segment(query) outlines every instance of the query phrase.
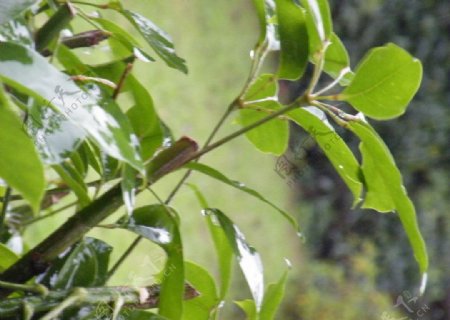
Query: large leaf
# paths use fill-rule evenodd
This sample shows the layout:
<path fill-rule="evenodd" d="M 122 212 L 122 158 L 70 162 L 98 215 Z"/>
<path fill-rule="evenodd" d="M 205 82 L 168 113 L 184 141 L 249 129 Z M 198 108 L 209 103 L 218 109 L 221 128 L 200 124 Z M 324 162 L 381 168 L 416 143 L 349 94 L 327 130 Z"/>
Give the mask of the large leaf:
<path fill-rule="evenodd" d="M 398 213 L 411 245 L 416 259 L 419 265 L 421 273 L 425 274 L 428 268 L 428 259 L 426 246 L 419 229 L 414 206 L 407 194 L 406 190 L 403 185 L 401 174 L 396 165 L 393 158 L 385 144 L 372 127 L 367 123 L 353 121 L 349 123 L 349 128 L 360 138 L 361 142 L 360 148 L 363 158 L 363 172 L 366 177 L 368 192 L 379 194 L 379 202 L 377 202 L 377 197 L 373 193 L 369 197 L 369 202 L 365 202 L 365 206 L 383 210 L 390 208 L 394 209 Z M 375 180 L 369 181 L 376 175 L 379 177 Z"/>
<path fill-rule="evenodd" d="M 201 295 L 195 299 L 184 301 L 183 315 L 182 319 L 187 320 L 209 320 L 212 313 L 219 303 L 220 301 L 217 292 L 216 286 L 212 277 L 206 270 L 198 265 L 191 262 L 186 262 L 185 265 L 186 279 Z"/>
<path fill-rule="evenodd" d="M 188 72 L 184 59 L 183 59 L 176 55 L 173 43 L 169 35 L 158 27 L 151 21 L 145 17 L 137 13 L 126 10 L 119 11 L 126 17 L 141 34 L 157 54 L 165 61 L 168 66 L 179 70 L 184 73 Z"/>
<path fill-rule="evenodd" d="M 51 267 L 39 278 L 38 282 L 52 289 L 68 289 L 74 287 L 85 287 L 102 286 L 105 282 L 108 269 L 109 257 L 113 247 L 100 240 L 92 238 L 85 238 L 73 246 L 67 251 L 53 262 Z"/>
<path fill-rule="evenodd" d="M 48 63 L 45 59 L 35 52 L 17 44 L 11 43 L 0 43 L 0 78 L 9 85 L 35 98 L 45 107 L 53 107 L 82 129 L 108 154 L 116 158 L 127 162 L 138 170 L 143 171 L 143 164 L 136 149 L 137 138 L 126 128 L 127 120 L 118 107 L 112 101 L 106 100 L 101 95 L 91 96 L 97 92 L 93 88 L 89 94 L 80 89 L 72 80 Z M 35 81 L 38 77 L 41 81 Z M 42 78 L 42 74 L 47 75 Z M 97 101 L 100 97 L 102 101 Z"/>
<path fill-rule="evenodd" d="M 278 29 L 280 40 L 281 51 L 280 52 L 280 63 L 278 72 L 278 76 L 283 79 L 288 79 L 295 80 L 302 76 L 308 61 L 309 50 L 308 45 L 308 37 L 305 18 L 305 11 L 291 0 L 276 0 L 276 5 L 278 21 Z"/>
<path fill-rule="evenodd" d="M 257 310 L 261 308 L 264 296 L 264 286 L 263 267 L 261 259 L 257 251 L 247 243 L 243 234 L 235 224 L 223 213 L 217 209 L 206 209 L 204 213 L 212 215 L 216 219 L 216 223 L 223 229 L 227 237 L 229 243 L 238 259 L 238 262 L 246 280 L 252 294 Z"/>
<path fill-rule="evenodd" d="M 168 256 L 162 278 L 159 308 L 159 314 L 170 319 L 181 319 L 182 311 L 182 304 L 184 293 L 184 273 L 183 252 L 178 223 L 175 217 L 175 211 L 171 208 L 160 204 L 141 207 L 135 210 L 131 216 L 123 227 L 144 237 L 159 245 L 164 249 Z"/>
<path fill-rule="evenodd" d="M 220 300 L 224 300 L 228 292 L 231 283 L 233 251 L 227 239 L 227 237 L 223 229 L 215 223 L 213 216 L 209 215 L 204 215 L 206 219 L 211 236 L 212 237 L 219 262 L 219 271 L 221 283 L 220 290 Z M 201 206 L 204 210 L 210 207 L 207 202 L 200 190 L 195 185 L 189 184 L 196 196 Z"/>
<path fill-rule="evenodd" d="M 37 0 L 2 0 L 0 3 L 0 25 L 12 19 L 18 15 L 23 11 L 34 4 L 38 2 Z"/>
<path fill-rule="evenodd" d="M 19 43 L 23 45 L 32 49 L 34 47 L 32 34 L 28 26 L 26 20 L 20 16 L 15 19 L 8 22 L 0 26 L 0 41 L 6 42 L 7 41 L 11 41 Z M 4 13 L 2 12 L 0 8 L 0 15 Z"/>
<path fill-rule="evenodd" d="M 24 125 L 26 131 L 33 141 L 44 163 L 49 164 L 57 164 L 62 162 L 80 145 L 87 135 L 84 131 L 80 130 L 78 126 L 72 122 L 64 115 L 50 108 L 45 108 L 33 98 L 28 98 L 28 106 L 22 104 L 24 109 L 28 108 L 28 114 L 27 119 Z M 15 101 L 20 105 L 21 101 Z"/>
<path fill-rule="evenodd" d="M 323 50 L 326 44 L 330 39 L 332 31 L 332 22 L 330 10 L 327 0 L 300 0 L 301 4 L 306 8 L 306 22 L 309 40 L 310 56 L 315 64 L 317 61 L 316 53 Z"/>
<path fill-rule="evenodd" d="M 288 213 L 281 209 L 277 206 L 262 196 L 261 194 L 254 190 L 237 181 L 231 180 L 224 175 L 220 172 L 215 169 L 204 164 L 196 163 L 192 162 L 185 165 L 186 168 L 200 172 L 233 187 L 245 192 L 267 204 L 278 211 L 282 216 L 286 218 L 291 225 L 298 231 L 299 227 L 297 221 Z"/>
<path fill-rule="evenodd" d="M 315 139 L 338 173 L 342 178 L 354 196 L 354 206 L 361 201 L 362 183 L 360 177 L 360 169 L 359 164 L 352 152 L 345 142 L 328 122 L 325 114 L 320 110 L 314 107 L 307 107 L 294 110 L 287 115 L 297 123 L 311 135 Z"/>
<path fill-rule="evenodd" d="M 44 173 L 44 169 L 41 161 L 32 142 L 23 129 L 22 122 L 10 109 L 10 102 L 4 93 L 2 84 L 0 82 L 0 177 L 9 185 L 20 193 L 28 201 L 35 212 L 37 212 L 44 193 L 45 184 Z"/>
<path fill-rule="evenodd" d="M 357 110 L 372 118 L 383 120 L 397 117 L 405 112 L 407 106 L 419 88 L 422 76 L 422 67 L 420 61 L 409 55 L 409 53 L 394 44 L 388 44 L 385 46 L 376 48 L 371 50 L 363 59 L 356 69 L 354 78 L 350 84 L 338 97 L 341 100 L 347 101 Z"/>

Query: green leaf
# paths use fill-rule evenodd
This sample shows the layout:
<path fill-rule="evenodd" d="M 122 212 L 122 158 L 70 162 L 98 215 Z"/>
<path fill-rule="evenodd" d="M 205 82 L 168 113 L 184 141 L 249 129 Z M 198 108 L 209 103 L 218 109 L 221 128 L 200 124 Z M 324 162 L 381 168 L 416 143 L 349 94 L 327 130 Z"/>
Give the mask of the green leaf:
<path fill-rule="evenodd" d="M 92 287 L 105 285 L 106 276 L 108 269 L 109 257 L 113 247 L 100 240 L 92 238 L 85 238 L 71 247 L 72 248 L 56 259 L 42 277 L 38 278 L 38 282 L 52 289 L 67 289 L 75 287 Z"/>
<path fill-rule="evenodd" d="M 210 208 L 205 210 L 205 213 L 213 216 L 216 220 L 216 224 L 220 225 L 227 237 L 228 241 L 234 252 L 251 292 L 256 305 L 256 309 L 259 310 L 263 301 L 264 295 L 264 290 L 263 267 L 261 259 L 257 251 L 247 243 L 244 235 L 234 223 L 223 213 L 219 210 Z"/>
<path fill-rule="evenodd" d="M 332 22 L 330 10 L 327 0 L 302 0 L 300 1 L 306 10 L 306 20 L 309 42 L 309 51 L 314 63 L 317 63 L 317 59 L 316 54 L 324 49 L 324 47 L 330 39 L 332 31 Z"/>
<path fill-rule="evenodd" d="M 258 315 L 255 303 L 255 301 L 248 299 L 240 301 L 235 301 L 236 306 L 237 305 L 245 312 L 246 316 L 246 320 L 258 320 Z"/>
<path fill-rule="evenodd" d="M 363 158 L 363 172 L 368 183 L 368 192 L 372 193 L 369 197 L 369 203 L 365 202 L 365 206 L 384 210 L 389 207 L 394 207 L 399 216 L 407 235 L 422 274 L 425 274 L 428 268 L 428 257 L 425 243 L 420 232 L 417 222 L 416 214 L 414 206 L 407 194 L 406 190 L 403 185 L 401 174 L 396 165 L 392 156 L 383 141 L 368 123 L 356 122 L 349 122 L 349 129 L 353 131 L 360 139 L 361 143 L 360 147 Z M 379 192 L 380 202 L 378 203 L 374 192 Z M 376 175 L 379 177 L 374 181 L 368 181 Z"/>
<path fill-rule="evenodd" d="M 248 89 L 243 98 L 244 102 L 250 103 L 254 101 L 270 98 L 276 99 L 278 90 L 275 76 L 272 74 L 263 74 L 256 79 Z"/>
<path fill-rule="evenodd" d="M 0 82 L 0 177 L 10 186 L 21 194 L 30 204 L 35 213 L 39 210 L 40 203 L 44 194 L 45 185 L 44 170 L 42 163 L 31 140 L 26 134 L 23 128 L 21 120 L 10 110 L 10 103 L 3 90 L 3 86 Z"/>
<path fill-rule="evenodd" d="M 244 107 L 240 109 L 239 116 L 237 120 L 242 126 L 247 126 L 267 116 L 267 114 L 282 108 L 277 101 L 277 88 L 275 76 L 271 74 L 264 74 L 259 77 L 249 88 L 244 97 Z M 262 152 L 271 153 L 278 155 L 282 154 L 287 149 L 289 129 L 287 121 L 279 119 L 275 119 L 247 132 L 245 135 L 254 146 Z"/>
<path fill-rule="evenodd" d="M 357 110 L 372 118 L 382 120 L 391 119 L 399 116 L 405 112 L 407 106 L 417 91 L 420 85 L 422 76 L 422 66 L 419 60 L 413 57 L 407 52 L 394 44 L 388 44 L 385 46 L 373 49 L 363 58 L 361 63 L 357 67 L 354 78 L 348 87 L 338 96 L 339 100 L 347 101 Z"/>
<path fill-rule="evenodd" d="M 274 319 L 277 311 L 282 301 L 285 291 L 286 282 L 288 273 L 287 269 L 277 283 L 273 283 L 269 285 L 266 291 L 263 303 L 261 309 L 259 319 L 262 320 L 270 320 Z"/>
<path fill-rule="evenodd" d="M 76 10 L 70 2 L 68 2 L 61 5 L 57 10 L 50 18 L 41 28 L 37 30 L 35 37 L 35 46 L 37 51 L 41 51 L 47 47 L 53 39 L 58 38 L 60 32 L 67 26 L 76 15 Z"/>
<path fill-rule="evenodd" d="M 278 21 L 278 29 L 281 49 L 280 54 L 280 63 L 278 72 L 278 76 L 283 79 L 295 80 L 302 76 L 308 61 L 308 37 L 304 10 L 301 8 L 291 0 L 276 0 L 276 5 Z"/>
<path fill-rule="evenodd" d="M 86 133 L 73 123 L 64 115 L 48 107 L 43 108 L 42 105 L 32 98 L 28 98 L 28 107 L 22 103 L 24 109 L 28 108 L 28 115 L 24 127 L 25 130 L 32 139 L 44 163 L 49 164 L 57 164 L 63 162 L 66 158 L 70 157 L 71 153 L 79 146 L 86 137 Z M 22 104 L 17 100 L 15 101 L 19 104 Z"/>
<path fill-rule="evenodd" d="M 139 309 L 135 309 L 131 311 L 131 314 L 127 309 L 124 313 L 124 318 L 118 318 L 118 320 L 164 320 L 168 320 L 168 318 L 146 311 L 138 310 Z"/>
<path fill-rule="evenodd" d="M 151 95 L 146 89 L 133 75 L 129 75 L 127 82 L 134 98 L 135 104 L 133 107 L 128 110 L 127 115 L 136 134 L 140 140 L 141 144 L 141 154 L 144 161 L 150 159 L 156 151 L 162 145 L 165 135 L 160 119 L 156 113 Z"/>
<path fill-rule="evenodd" d="M 209 215 L 204 215 L 207 222 L 209 231 L 213 240 L 215 248 L 219 262 L 219 271 L 221 283 L 220 290 L 220 300 L 224 300 L 229 290 L 231 284 L 233 251 L 227 239 L 227 237 L 223 229 L 215 223 L 213 216 Z M 210 207 L 198 187 L 192 184 L 188 184 L 194 192 L 202 208 L 206 209 Z"/>
<path fill-rule="evenodd" d="M 266 37 L 266 30 L 267 24 L 266 15 L 265 4 L 265 0 L 252 0 L 253 3 L 257 14 L 259 24 L 260 34 L 258 41 L 259 44 L 263 43 Z"/>
<path fill-rule="evenodd" d="M 122 176 L 121 183 L 122 195 L 124 202 L 124 204 L 128 214 L 131 215 L 133 211 L 135 204 L 136 189 L 137 181 L 137 176 L 138 172 L 130 166 L 125 163 L 122 168 Z"/>
<path fill-rule="evenodd" d="M 73 166 L 66 162 L 64 162 L 59 165 L 52 166 L 53 168 L 64 181 L 74 192 L 77 196 L 79 203 L 81 207 L 87 206 L 91 201 L 90 196 L 89 198 L 87 187 L 84 182 L 83 178 L 77 170 Z"/>
<path fill-rule="evenodd" d="M 249 131 L 245 134 L 251 143 L 260 151 L 266 153 L 271 153 L 277 155 L 283 154 L 288 146 L 289 132 L 288 122 L 283 119 L 274 119 Z M 262 102 L 250 105 L 246 105 L 246 109 L 241 109 L 239 113 L 238 122 L 244 127 L 252 124 L 266 117 L 270 112 L 279 110 L 282 107 L 278 103 L 274 101 Z"/>
<path fill-rule="evenodd" d="M 8 268 L 16 262 L 19 258 L 17 255 L 6 246 L 4 244 L 0 243 L 0 272 L 2 272 Z"/>
<path fill-rule="evenodd" d="M 12 19 L 29 7 L 38 2 L 39 1 L 33 0 L 2 0 L 0 3 L 0 25 Z"/>
<path fill-rule="evenodd" d="M 196 320 L 209 320 L 214 308 L 216 308 L 220 301 L 217 292 L 216 286 L 212 277 L 206 270 L 198 265 L 191 262 L 186 262 L 185 265 L 186 280 L 200 293 L 200 296 L 194 299 L 184 301 L 183 314 L 182 319 L 187 320 L 195 319 Z"/>
<path fill-rule="evenodd" d="M 135 39 L 133 35 L 121 27 L 110 20 L 99 18 L 93 17 L 90 19 L 98 23 L 106 30 L 112 33 L 112 38 L 116 39 L 131 53 L 137 58 L 142 61 L 146 62 L 151 61 L 155 61 L 153 57 L 146 52 L 140 47 L 139 42 Z"/>
<path fill-rule="evenodd" d="M 184 268 L 182 244 L 175 211 L 171 208 L 160 204 L 141 207 L 135 210 L 129 220 L 123 227 L 146 238 L 159 245 L 164 249 L 168 256 L 162 278 L 159 308 L 159 314 L 170 319 L 181 319 L 182 311 L 182 305 L 184 293 Z"/>
<path fill-rule="evenodd" d="M 363 186 L 361 181 L 359 164 L 352 152 L 345 142 L 328 122 L 325 114 L 320 110 L 314 107 L 300 108 L 290 112 L 288 116 L 310 134 L 314 138 L 352 193 L 354 197 L 354 206 L 361 201 L 361 194 Z"/>
<path fill-rule="evenodd" d="M 247 187 L 243 184 L 237 181 L 231 180 L 224 175 L 220 172 L 215 169 L 204 164 L 196 163 L 192 162 L 185 165 L 186 168 L 200 172 L 224 183 L 240 190 L 260 200 L 275 209 L 285 217 L 288 222 L 298 231 L 299 227 L 297 222 L 292 216 L 269 201 L 256 191 L 252 189 Z"/>
<path fill-rule="evenodd" d="M 331 42 L 326 51 L 324 63 L 323 70 L 327 73 L 334 79 L 340 78 L 339 83 L 344 86 L 346 86 L 350 83 L 354 76 L 354 74 L 350 69 L 350 63 L 348 54 L 346 49 L 343 43 L 335 33 L 332 32 L 330 42 Z"/>
<path fill-rule="evenodd" d="M 99 89 L 92 89 L 89 94 L 80 89 L 72 80 L 51 65 L 36 52 L 14 43 L 0 43 L 0 78 L 9 85 L 33 97 L 44 106 L 51 106 L 63 114 L 84 131 L 106 152 L 113 157 L 128 163 L 138 170 L 143 172 L 143 163 L 135 147 L 137 140 L 128 130 L 127 120 L 112 100 L 105 100 L 103 96 L 91 96 Z M 41 81 L 35 81 L 38 77 Z M 96 98 L 102 100 L 97 102 Z M 42 74 L 47 75 L 42 78 Z"/>
<path fill-rule="evenodd" d="M 185 64 L 185 60 L 177 56 L 171 39 L 169 35 L 159 28 L 151 21 L 145 17 L 137 13 L 132 12 L 128 10 L 121 10 L 120 12 L 127 18 L 140 33 L 157 54 L 159 56 L 165 61 L 168 66 L 179 70 L 185 73 L 189 72 Z"/>

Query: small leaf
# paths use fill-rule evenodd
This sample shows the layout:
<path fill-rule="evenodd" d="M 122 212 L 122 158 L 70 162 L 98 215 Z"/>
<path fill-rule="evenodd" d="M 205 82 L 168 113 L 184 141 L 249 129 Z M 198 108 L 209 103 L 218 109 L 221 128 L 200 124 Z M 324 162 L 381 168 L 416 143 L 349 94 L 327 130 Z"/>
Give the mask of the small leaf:
<path fill-rule="evenodd" d="M 367 170 L 375 170 L 379 178 L 375 181 L 369 182 L 368 187 L 370 192 L 374 192 L 381 191 L 380 196 L 380 203 L 376 203 L 376 196 L 372 194 L 369 198 L 369 202 L 364 204 L 369 207 L 385 209 L 394 206 L 399 216 L 407 235 L 422 274 L 425 274 L 428 268 L 428 257 L 425 243 L 420 232 L 417 222 L 416 214 L 414 206 L 407 193 L 403 185 L 401 174 L 396 165 L 392 156 L 383 141 L 368 123 L 358 122 L 353 121 L 349 123 L 349 128 L 360 138 L 361 142 L 360 148 L 363 158 L 363 163 L 369 163 L 369 166 L 365 166 L 363 172 L 368 180 L 374 176 L 374 172 L 370 172 Z M 374 191 L 369 189 L 375 187 Z"/>
<path fill-rule="evenodd" d="M 162 275 L 162 279 L 159 308 L 159 314 L 170 319 L 181 319 L 182 311 L 182 303 L 185 289 L 184 282 L 184 271 L 183 252 L 179 229 L 175 211 L 171 208 L 160 204 L 141 207 L 135 210 L 128 221 L 123 227 L 144 237 L 159 245 L 166 251 L 168 258 Z"/>
<path fill-rule="evenodd" d="M 193 140 L 187 137 L 183 137 L 177 141 L 169 147 L 160 151 L 149 163 L 147 167 L 147 175 L 150 181 L 155 181 L 166 174 L 175 170 L 183 166 L 198 149 L 198 144 Z"/>
<path fill-rule="evenodd" d="M 299 227 L 297 222 L 292 216 L 269 201 L 260 194 L 254 190 L 237 181 L 230 180 L 220 172 L 215 169 L 204 164 L 196 163 L 192 162 L 185 165 L 186 168 L 200 172 L 233 187 L 245 192 L 258 199 L 275 209 L 284 216 L 289 223 L 298 231 Z"/>
<path fill-rule="evenodd" d="M 81 207 L 88 205 L 91 201 L 90 196 L 89 198 L 87 187 L 84 182 L 83 178 L 77 170 L 73 166 L 66 162 L 53 166 L 53 168 L 64 181 L 74 192 L 77 196 Z"/>
<path fill-rule="evenodd" d="M 127 119 L 113 101 L 104 98 L 94 85 L 88 93 L 82 90 L 69 78 L 50 64 L 36 52 L 17 44 L 5 42 L 0 44 L 0 77 L 3 81 L 16 89 L 33 97 L 43 106 L 54 108 L 83 130 L 106 152 L 113 157 L 128 163 L 138 170 L 143 171 L 143 163 L 136 149 L 137 138 L 128 131 L 129 127 Z M 41 81 L 34 81 L 37 77 Z M 40 77 L 43 73 L 46 77 Z"/>
<path fill-rule="evenodd" d="M 106 30 L 112 33 L 112 37 L 118 40 L 129 52 L 134 54 L 135 57 L 142 61 L 146 62 L 151 61 L 155 61 L 153 57 L 146 52 L 140 47 L 138 42 L 133 35 L 121 27 L 110 20 L 99 18 L 93 17 L 90 19 L 98 23 Z"/>
<path fill-rule="evenodd" d="M 10 186 L 21 194 L 30 204 L 34 212 L 38 211 L 44 192 L 45 185 L 44 170 L 42 163 L 31 140 L 26 134 L 23 128 L 21 120 L 10 110 L 10 102 L 3 90 L 3 86 L 0 82 L 0 177 Z"/>
<path fill-rule="evenodd" d="M 255 304 L 255 301 L 248 299 L 240 301 L 235 301 L 236 306 L 237 305 L 245 312 L 246 316 L 246 320 L 258 320 L 258 315 Z"/>
<path fill-rule="evenodd" d="M 37 281 L 52 289 L 69 289 L 75 287 L 91 287 L 104 285 L 106 280 L 106 276 L 108 269 L 109 257 L 113 247 L 100 240 L 92 238 L 85 238 L 71 247 L 72 248 L 54 260 L 51 267 Z"/>
<path fill-rule="evenodd" d="M 6 246 L 4 244 L 0 243 L 0 272 L 2 272 L 8 268 L 16 262 L 19 258 L 17 255 Z"/>
<path fill-rule="evenodd" d="M 283 154 L 288 146 L 289 132 L 288 121 L 281 119 L 274 119 L 249 131 L 245 134 L 251 143 L 260 151 L 266 153 L 271 153 L 277 155 Z M 270 102 L 261 102 L 253 105 L 246 105 L 246 109 L 241 109 L 239 113 L 238 122 L 244 127 L 252 124 L 266 117 L 270 113 L 278 110 L 282 107 L 277 102 L 272 101 Z"/>
<path fill-rule="evenodd" d="M 309 42 L 309 49 L 310 55 L 314 63 L 316 63 L 317 59 L 315 54 L 322 50 L 329 39 L 330 39 L 332 31 L 332 22 L 330 10 L 327 0 L 300 0 L 301 4 L 303 5 L 306 10 L 306 22 L 308 34 Z"/>
<path fill-rule="evenodd" d="M 391 119 L 399 116 L 405 112 L 407 106 L 419 88 L 422 76 L 422 66 L 419 60 L 415 59 L 407 52 L 394 44 L 387 44 L 386 46 L 373 49 L 363 58 L 361 63 L 357 67 L 354 78 L 348 87 L 338 96 L 339 100 L 347 101 L 357 110 L 372 118 L 382 120 Z"/>
<path fill-rule="evenodd" d="M 314 107 L 298 108 L 287 115 L 310 134 L 317 142 L 338 173 L 351 191 L 354 197 L 354 205 L 359 204 L 363 185 L 359 176 L 360 170 L 359 164 L 349 147 L 328 122 L 325 114 L 320 110 Z"/>
<path fill-rule="evenodd" d="M 261 308 L 260 315 L 260 320 L 270 320 L 274 319 L 277 311 L 282 301 L 285 291 L 286 282 L 287 280 L 288 270 L 286 270 L 280 279 L 277 283 L 273 283 L 269 285 L 266 291 L 263 303 Z"/>
<path fill-rule="evenodd" d="M 248 245 L 243 234 L 235 224 L 223 213 L 217 209 L 207 209 L 206 213 L 211 215 L 216 218 L 216 223 L 219 224 L 226 234 L 228 241 L 238 259 L 238 262 L 246 280 L 251 292 L 256 305 L 256 309 L 259 310 L 263 301 L 264 295 L 264 289 L 263 268 L 261 258 L 254 248 Z"/>
<path fill-rule="evenodd" d="M 253 2 L 257 15 L 259 23 L 260 35 L 258 41 L 259 44 L 263 43 L 266 37 L 266 30 L 267 24 L 266 15 L 265 4 L 265 0 L 255 0 L 251 1 Z"/>
<path fill-rule="evenodd" d="M 291 0 L 276 0 L 276 5 L 278 21 L 278 29 L 280 40 L 281 51 L 280 52 L 280 63 L 278 72 L 278 76 L 283 79 L 295 80 L 302 76 L 308 61 L 308 37 L 305 18 L 305 11 Z"/>
<path fill-rule="evenodd" d="M 241 125 L 246 126 L 251 124 L 267 116 L 267 114 L 281 108 L 278 102 L 277 95 L 278 88 L 277 87 L 275 76 L 271 74 L 264 74 L 259 77 L 249 88 L 244 97 L 244 107 L 240 110 L 240 114 L 238 121 Z M 263 152 L 272 153 L 278 155 L 282 154 L 286 150 L 288 142 L 288 125 L 287 121 L 280 119 L 274 119 L 266 123 L 247 132 L 245 135 L 256 148 Z"/>
<path fill-rule="evenodd" d="M 207 270 L 191 262 L 186 262 L 185 265 L 186 279 L 201 295 L 193 300 L 184 300 L 183 315 L 182 319 L 187 320 L 209 320 L 211 314 L 220 301 L 217 292 L 216 286 L 212 277 Z"/>
<path fill-rule="evenodd" d="M 12 19 L 29 7 L 38 2 L 39 1 L 33 0 L 2 0 L 0 3 L 0 25 Z"/>
<path fill-rule="evenodd" d="M 224 300 L 229 290 L 231 283 L 233 251 L 228 241 L 223 229 L 215 223 L 211 215 L 204 215 L 207 222 L 209 231 L 213 240 L 215 248 L 219 262 L 219 272 L 221 281 L 220 294 L 220 300 Z M 210 207 L 207 203 L 205 198 L 198 188 L 198 187 L 192 184 L 188 184 L 194 192 L 203 210 L 204 210 Z"/>
<path fill-rule="evenodd" d="M 130 166 L 125 163 L 122 168 L 122 176 L 121 183 L 122 195 L 124 202 L 124 204 L 128 214 L 131 215 L 133 211 L 135 204 L 136 189 L 137 181 L 137 176 L 138 172 Z"/>
<path fill-rule="evenodd" d="M 41 28 L 37 30 L 35 37 L 36 49 L 37 51 L 41 51 L 45 49 L 50 43 L 54 39 L 58 38 L 59 34 L 70 22 L 76 15 L 76 10 L 70 2 L 68 2 L 61 5 L 57 10 L 50 18 Z"/>
<path fill-rule="evenodd" d="M 151 21 L 145 17 L 137 13 L 132 12 L 128 10 L 121 10 L 120 12 L 127 18 L 140 33 L 158 55 L 165 61 L 168 66 L 179 70 L 186 74 L 188 71 L 185 64 L 185 60 L 177 56 L 171 39 L 169 35 L 159 28 Z"/>
<path fill-rule="evenodd" d="M 244 102 L 250 103 L 254 101 L 271 98 L 271 100 L 275 100 L 277 95 L 277 85 L 275 76 L 272 74 L 263 74 L 256 79 L 251 85 L 248 89 L 243 98 Z"/>
<path fill-rule="evenodd" d="M 350 69 L 350 63 L 348 54 L 346 49 L 343 43 L 335 33 L 332 32 L 330 42 L 331 42 L 326 51 L 324 63 L 323 70 L 327 73 L 334 79 L 341 77 L 339 83 L 344 86 L 348 85 L 354 77 L 354 73 Z"/>
<path fill-rule="evenodd" d="M 154 108 L 152 97 L 146 89 L 133 75 L 129 75 L 126 81 L 134 98 L 135 104 L 133 107 L 128 110 L 127 115 L 136 134 L 140 140 L 142 157 L 145 161 L 151 158 L 159 147 L 161 147 L 165 137 L 165 133 L 161 122 Z"/>

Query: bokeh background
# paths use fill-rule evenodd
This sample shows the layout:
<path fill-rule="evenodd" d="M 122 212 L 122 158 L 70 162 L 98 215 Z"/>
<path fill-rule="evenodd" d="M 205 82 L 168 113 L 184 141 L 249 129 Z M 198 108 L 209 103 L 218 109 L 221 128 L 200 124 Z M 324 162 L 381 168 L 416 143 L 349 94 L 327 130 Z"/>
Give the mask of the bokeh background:
<path fill-rule="evenodd" d="M 367 1 L 331 0 L 335 30 L 349 50 L 353 68 L 371 47 L 391 42 L 397 43 L 422 60 L 424 67 L 424 80 L 419 93 L 404 116 L 392 121 L 373 123 L 391 149 L 403 174 L 407 188 L 417 207 L 421 228 L 428 246 L 431 263 L 427 290 L 423 298 L 415 299 L 420 281 L 417 268 L 398 217 L 393 214 L 380 214 L 366 210 L 351 210 L 351 195 L 321 152 L 300 129 L 292 126 L 289 155 L 294 154 L 301 143 L 307 150 L 302 164 L 305 174 L 291 186 L 275 172 L 275 156 L 260 153 L 242 136 L 203 158 L 204 162 L 220 169 L 228 176 L 256 189 L 271 200 L 291 212 L 300 221 L 306 241 L 301 241 L 289 225 L 274 210 L 235 190 L 194 173 L 189 181 L 203 190 L 211 207 L 220 208 L 238 224 L 250 243 L 260 252 L 264 263 L 266 283 L 276 281 L 286 269 L 286 257 L 292 265 L 285 297 L 277 318 L 285 320 L 372 319 L 414 319 L 441 320 L 450 319 L 450 239 L 449 150 L 448 146 L 450 87 L 450 5 L 449 0 L 373 0 Z M 159 62 L 148 64 L 138 62 L 133 71 L 152 93 L 157 110 L 176 136 L 187 135 L 202 143 L 227 105 L 236 97 L 245 81 L 250 65 L 249 53 L 258 37 L 258 26 L 251 1 L 232 0 L 150 1 L 123 1 L 126 6 L 147 16 L 172 36 L 179 55 L 187 60 L 189 75 L 183 75 Z M 217 263 L 213 246 L 198 204 L 190 188 L 184 187 L 174 200 L 173 205 L 181 215 L 183 237 L 187 258 L 205 267 L 216 275 Z M 164 254 L 157 246 L 143 242 L 112 279 L 111 284 L 148 284 L 164 263 Z M 112 259 L 116 260 L 135 237 L 124 231 L 96 229 L 89 235 L 101 238 L 114 246 Z M 40 241 L 52 228 L 66 219 L 72 212 L 36 224 L 27 231 L 26 238 L 30 246 Z M 242 276 L 236 266 L 231 297 L 236 300 L 250 297 Z M 157 184 L 154 190 L 164 199 L 180 177 L 178 172 Z M 230 301 L 225 304 L 223 319 L 245 319 L 244 314 Z M 85 59 L 100 64 L 102 56 L 84 48 L 80 53 Z M 138 204 L 156 203 L 155 198 L 149 192 L 138 196 Z M 276 53 L 268 57 L 266 71 L 276 71 Z M 219 135 L 236 130 L 239 126 L 230 119 Z M 358 141 L 348 134 L 343 135 L 356 150 Z M 291 90 L 301 90 L 302 84 L 290 84 Z"/>

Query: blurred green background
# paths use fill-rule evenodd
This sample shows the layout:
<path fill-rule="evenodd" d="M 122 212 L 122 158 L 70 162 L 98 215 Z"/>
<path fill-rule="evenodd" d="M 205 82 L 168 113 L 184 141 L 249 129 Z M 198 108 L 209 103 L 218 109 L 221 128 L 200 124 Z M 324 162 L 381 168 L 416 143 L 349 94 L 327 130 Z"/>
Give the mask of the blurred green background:
<path fill-rule="evenodd" d="M 255 189 L 293 214 L 299 220 L 307 240 L 302 242 L 291 227 L 273 209 L 235 190 L 194 173 L 189 181 L 203 190 L 210 206 L 220 208 L 236 222 L 252 245 L 261 253 L 265 269 L 266 283 L 276 281 L 286 269 L 286 257 L 292 264 L 286 296 L 277 319 L 384 319 L 399 319 L 408 316 L 412 319 L 450 319 L 450 244 L 448 172 L 449 154 L 448 148 L 450 68 L 450 6 L 447 0 L 425 1 L 405 0 L 333 1 L 332 5 L 335 29 L 349 49 L 353 68 L 370 47 L 396 41 L 424 62 L 425 77 L 421 90 L 405 116 L 390 122 L 374 124 L 393 151 L 419 214 L 420 224 L 430 252 L 431 264 L 428 289 L 424 297 L 411 304 L 415 311 L 428 306 L 427 312 L 413 315 L 404 306 L 394 307 L 399 298 L 410 293 L 414 297 L 420 281 L 415 263 L 398 218 L 391 214 L 378 214 L 369 211 L 351 210 L 350 195 L 321 152 L 312 144 L 308 147 L 306 173 L 292 189 L 275 171 L 276 157 L 259 153 L 243 136 L 206 156 L 202 161 Z M 187 60 L 189 71 L 187 76 L 158 62 L 147 64 L 138 62 L 133 71 L 151 92 L 158 112 L 177 137 L 187 135 L 202 143 L 229 103 L 237 96 L 247 76 L 250 65 L 249 53 L 258 37 L 257 22 L 251 1 L 172 0 L 168 1 L 123 1 L 125 6 L 148 17 L 172 36 L 179 55 Z M 216 273 L 217 263 L 212 243 L 197 202 L 190 188 L 184 186 L 172 203 L 181 216 L 183 238 L 187 258 Z M 149 284 L 162 265 L 164 253 L 156 246 L 144 241 L 111 280 L 111 284 Z M 135 237 L 124 231 L 96 229 L 89 235 L 101 238 L 114 246 L 113 261 L 117 259 Z M 66 217 L 60 216 L 51 220 L 47 219 L 29 229 L 26 235 L 29 246 L 37 243 L 51 230 L 50 225 L 60 224 Z M 154 189 L 160 197 L 165 198 L 182 173 L 175 173 L 157 184 Z M 230 296 L 236 299 L 249 298 L 249 293 L 236 267 L 233 290 Z M 244 315 L 230 301 L 225 306 L 224 319 L 244 319 Z M 292 127 L 291 152 L 305 136 L 298 128 Z M 156 203 L 150 192 L 138 196 L 138 205 Z M 218 135 L 223 135 L 238 128 L 231 118 Z M 268 57 L 267 71 L 276 69 L 276 53 Z M 96 62 L 102 59 L 88 50 L 79 53 Z M 357 140 L 346 134 L 346 138 L 355 148 Z M 109 219 L 114 221 L 122 212 Z"/>

